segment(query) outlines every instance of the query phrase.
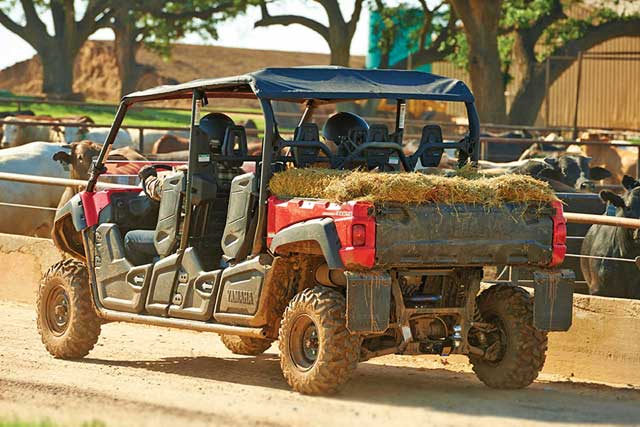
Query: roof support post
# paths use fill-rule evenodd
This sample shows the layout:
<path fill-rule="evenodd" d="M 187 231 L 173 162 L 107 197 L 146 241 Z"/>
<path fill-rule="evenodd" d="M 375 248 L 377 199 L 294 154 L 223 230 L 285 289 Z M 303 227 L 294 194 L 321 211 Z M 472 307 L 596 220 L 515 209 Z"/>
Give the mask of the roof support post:
<path fill-rule="evenodd" d="M 259 199 L 258 201 L 257 224 L 253 242 L 252 255 L 258 255 L 266 250 L 267 207 L 268 191 L 268 184 L 273 172 L 272 171 L 273 150 L 276 140 L 276 125 L 273 110 L 270 100 L 261 98 L 260 102 L 265 120 L 265 126 L 264 137 L 262 147 L 262 158 L 260 168 Z"/>
<path fill-rule="evenodd" d="M 116 115 L 106 139 L 97 159 L 95 160 L 91 169 L 90 176 L 86 187 L 86 191 L 93 192 L 97 183 L 97 181 L 100 175 L 105 172 L 105 167 L 104 165 L 111 147 L 114 142 L 125 116 L 128 108 L 128 103 L 122 101 L 119 105 Z"/>
<path fill-rule="evenodd" d="M 479 117 L 477 111 L 473 102 L 466 102 L 465 104 L 468 116 L 469 126 L 469 136 L 471 152 L 471 160 L 472 164 L 476 165 L 479 158 L 480 145 L 479 147 L 480 131 L 480 124 Z"/>
<path fill-rule="evenodd" d="M 184 205 L 185 212 L 180 243 L 179 247 L 180 251 L 184 251 L 187 247 L 189 239 L 191 216 L 193 210 L 192 201 L 192 183 L 194 170 L 197 166 L 197 156 L 195 152 L 195 145 L 193 141 L 195 137 L 195 131 L 196 123 L 199 118 L 203 93 L 197 89 L 193 91 L 192 99 L 189 144 L 189 156 L 186 183 L 186 191 Z"/>
<path fill-rule="evenodd" d="M 397 99 L 397 104 L 395 126 L 395 139 L 398 144 L 403 145 L 403 136 L 405 124 L 406 108 L 406 100 L 402 99 Z"/>
<path fill-rule="evenodd" d="M 304 112 L 299 122 L 298 126 L 302 126 L 305 123 L 309 122 L 311 118 L 312 117 L 316 106 L 315 107 L 314 101 L 313 99 L 306 101 L 306 107 Z"/>

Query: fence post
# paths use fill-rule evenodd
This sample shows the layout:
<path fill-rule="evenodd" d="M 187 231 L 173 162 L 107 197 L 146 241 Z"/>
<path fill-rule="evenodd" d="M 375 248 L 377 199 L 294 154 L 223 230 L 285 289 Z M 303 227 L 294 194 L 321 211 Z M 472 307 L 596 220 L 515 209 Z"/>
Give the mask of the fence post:
<path fill-rule="evenodd" d="M 575 101 L 575 105 L 573 121 L 573 130 L 572 139 L 575 140 L 578 138 L 578 122 L 579 104 L 581 84 L 582 74 L 582 64 L 583 56 L 582 52 L 578 52 L 577 77 L 576 86 Z"/>
<path fill-rule="evenodd" d="M 637 155 L 636 172 L 636 179 L 640 178 L 640 145 L 638 145 L 637 148 Z"/>
<path fill-rule="evenodd" d="M 545 126 L 549 128 L 550 122 L 550 117 L 549 119 L 550 111 L 550 61 L 550 57 L 547 57 L 545 65 Z"/>
<path fill-rule="evenodd" d="M 144 131 L 143 127 L 138 129 L 139 133 L 139 151 L 140 153 L 144 153 Z"/>

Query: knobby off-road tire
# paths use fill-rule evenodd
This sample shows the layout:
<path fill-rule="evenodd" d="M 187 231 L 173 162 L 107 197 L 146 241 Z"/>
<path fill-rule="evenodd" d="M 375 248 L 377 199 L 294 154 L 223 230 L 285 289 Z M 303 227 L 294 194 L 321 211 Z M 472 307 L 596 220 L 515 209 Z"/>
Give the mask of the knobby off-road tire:
<path fill-rule="evenodd" d="M 544 364 L 547 350 L 547 333 L 534 327 L 533 322 L 533 304 L 531 296 L 522 288 L 506 285 L 495 285 L 480 294 L 476 302 L 483 321 L 499 327 L 502 344 L 498 359 L 493 362 L 477 356 L 469 355 L 474 371 L 479 379 L 489 387 L 500 389 L 516 389 L 523 388 L 529 385 L 536 379 Z"/>
<path fill-rule="evenodd" d="M 50 267 L 40 284 L 36 299 L 37 317 L 37 327 L 43 343 L 48 352 L 57 358 L 69 359 L 82 358 L 90 352 L 96 343 L 101 331 L 101 320 L 97 315 L 93 305 L 86 266 L 82 263 L 73 259 L 67 259 L 59 262 Z"/>
<path fill-rule="evenodd" d="M 300 393 L 317 395 L 336 393 L 350 378 L 358 363 L 360 348 L 360 339 L 349 332 L 346 328 L 346 303 L 343 295 L 327 287 L 317 286 L 311 289 L 306 289 L 294 296 L 285 311 L 279 331 L 280 364 L 284 377 L 292 388 Z"/>
<path fill-rule="evenodd" d="M 228 335 L 220 335 L 221 340 L 225 347 L 233 353 L 236 354 L 254 356 L 262 354 L 270 347 L 274 340 Z"/>

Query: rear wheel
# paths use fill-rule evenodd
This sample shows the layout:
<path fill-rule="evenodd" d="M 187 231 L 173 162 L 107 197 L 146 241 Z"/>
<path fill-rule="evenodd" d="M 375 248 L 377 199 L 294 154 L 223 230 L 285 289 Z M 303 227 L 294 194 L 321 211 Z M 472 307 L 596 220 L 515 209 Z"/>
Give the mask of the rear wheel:
<path fill-rule="evenodd" d="M 533 325 L 533 302 L 528 292 L 518 287 L 507 285 L 495 285 L 481 293 L 477 299 L 477 307 L 481 320 L 486 326 L 484 330 L 472 329 L 470 333 L 470 342 L 474 345 L 485 349 L 485 356 L 469 355 L 474 371 L 479 379 L 489 387 L 501 389 L 517 389 L 526 387 L 536 379 L 544 364 L 547 346 L 547 333 L 539 330 Z"/>
<path fill-rule="evenodd" d="M 358 337 L 351 334 L 346 328 L 345 312 L 346 308 L 345 298 L 339 293 L 326 287 L 318 286 L 312 289 L 306 289 L 294 296 L 284 313 L 279 332 L 280 361 L 283 374 L 290 386 L 296 391 L 307 394 L 331 394 L 337 392 L 348 380 L 356 368 L 359 359 L 360 341 Z"/>
<path fill-rule="evenodd" d="M 101 321 L 94 309 L 89 286 L 87 270 L 84 264 L 71 258 L 54 264 L 46 273 L 39 287 L 36 304 L 37 310 L 37 327 L 42 341 L 49 353 L 58 358 L 80 358 L 86 356 L 97 342 L 101 329 Z"/>
<path fill-rule="evenodd" d="M 228 335 L 220 335 L 221 340 L 225 347 L 235 354 L 256 356 L 262 354 L 270 347 L 274 340 Z"/>

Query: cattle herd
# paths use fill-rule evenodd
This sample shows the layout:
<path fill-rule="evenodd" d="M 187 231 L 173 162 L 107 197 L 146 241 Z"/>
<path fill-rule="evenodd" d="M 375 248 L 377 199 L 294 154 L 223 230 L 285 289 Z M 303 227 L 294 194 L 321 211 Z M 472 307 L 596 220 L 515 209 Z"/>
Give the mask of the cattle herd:
<path fill-rule="evenodd" d="M 567 202 L 568 210 L 625 217 L 640 218 L 640 182 L 635 180 L 637 150 L 616 147 L 598 135 L 583 134 L 581 139 L 601 143 L 566 147 L 554 145 L 555 134 L 546 135 L 544 143 L 534 143 L 515 160 L 507 162 L 479 161 L 478 168 L 487 175 L 514 173 L 534 176 L 549 183 L 554 190 L 563 195 L 591 194 L 589 203 Z M 21 112 L 14 115 L 3 113 L 2 140 L 0 154 L 0 172 L 5 172 L 61 178 L 87 180 L 92 161 L 97 155 L 110 129 L 96 127 L 92 119 L 88 116 L 57 118 Z M 598 295 L 640 299 L 640 275 L 635 263 L 618 261 L 612 258 L 632 260 L 640 256 L 640 231 L 593 224 L 590 228 L 568 228 L 571 236 L 584 239 L 576 249 L 584 258 L 570 266 L 587 281 L 589 293 Z M 70 198 L 79 189 L 0 181 L 0 232 L 42 237 L 49 237 L 55 209 Z M 187 132 L 145 131 L 145 150 L 141 153 L 132 147 L 140 147 L 139 141 L 122 128 L 118 134 L 109 159 L 133 161 L 158 160 L 187 160 L 188 136 Z M 620 186 L 618 192 L 603 190 L 595 197 L 597 187 L 603 185 Z M 261 148 L 257 137 L 249 141 L 251 153 L 256 154 Z M 445 155 L 439 169 L 452 168 L 453 161 Z M 406 148 L 411 151 L 411 141 Z"/>

